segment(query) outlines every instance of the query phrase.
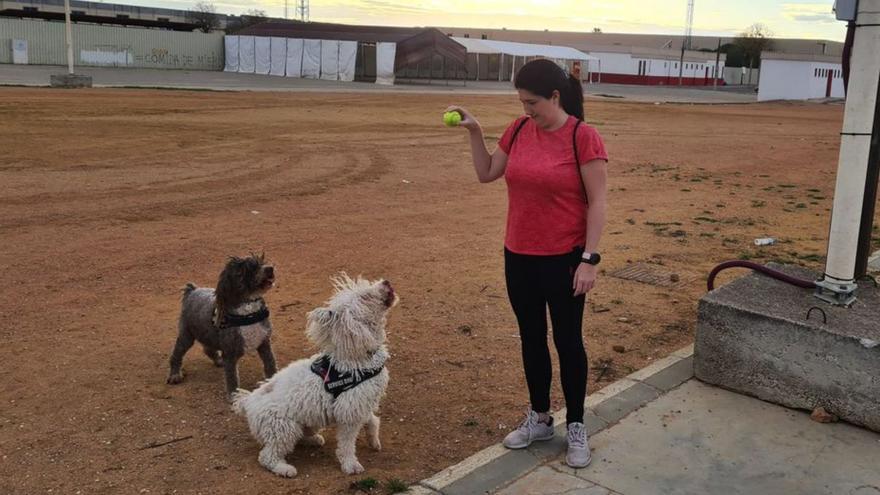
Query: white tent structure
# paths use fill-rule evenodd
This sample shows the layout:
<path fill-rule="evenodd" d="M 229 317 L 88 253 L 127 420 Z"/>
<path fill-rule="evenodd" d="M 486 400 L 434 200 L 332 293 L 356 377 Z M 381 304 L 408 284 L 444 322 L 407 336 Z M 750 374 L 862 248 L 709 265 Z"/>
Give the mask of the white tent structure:
<path fill-rule="evenodd" d="M 516 70 L 530 60 L 538 58 L 550 59 L 569 71 L 577 64 L 586 63 L 589 71 L 589 62 L 594 61 L 600 63 L 599 59 L 571 47 L 490 40 L 459 37 L 452 37 L 453 40 L 465 47 L 469 56 L 473 53 L 476 66 L 475 70 L 476 78 L 488 78 L 490 60 L 489 56 L 494 56 L 498 60 L 497 72 L 499 81 L 507 79 L 513 80 Z M 482 57 L 484 68 L 480 68 Z M 488 77 L 480 77 L 484 72 Z M 601 72 L 601 65 L 596 69 Z M 586 76 L 580 76 L 586 81 Z"/>

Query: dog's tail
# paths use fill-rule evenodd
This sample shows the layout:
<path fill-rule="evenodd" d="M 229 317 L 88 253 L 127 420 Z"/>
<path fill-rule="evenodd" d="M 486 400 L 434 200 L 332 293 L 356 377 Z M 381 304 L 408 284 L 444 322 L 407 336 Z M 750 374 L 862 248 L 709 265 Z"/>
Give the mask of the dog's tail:
<path fill-rule="evenodd" d="M 244 415 L 246 411 L 246 406 L 247 400 L 250 396 L 251 392 L 244 389 L 238 388 L 232 395 L 232 408 L 233 412 L 239 415 Z"/>
<path fill-rule="evenodd" d="M 182 293 L 183 293 L 182 298 L 184 300 L 195 290 L 198 288 L 192 283 L 190 282 L 186 284 L 187 285 L 183 288 Z"/>

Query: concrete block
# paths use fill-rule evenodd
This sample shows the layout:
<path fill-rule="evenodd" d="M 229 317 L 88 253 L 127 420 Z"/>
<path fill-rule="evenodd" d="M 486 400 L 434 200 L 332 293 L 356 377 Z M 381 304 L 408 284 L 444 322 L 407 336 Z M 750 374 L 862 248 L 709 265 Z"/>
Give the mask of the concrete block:
<path fill-rule="evenodd" d="M 811 410 L 819 406 L 849 422 L 880 432 L 880 297 L 880 290 L 867 283 L 862 283 L 857 293 L 858 301 L 850 308 L 834 307 L 816 299 L 810 290 L 801 289 L 753 272 L 704 296 L 699 305 L 694 361 L 696 377 L 702 381 L 792 408 Z M 816 280 L 819 275 L 798 267 L 771 265 L 800 278 Z M 817 309 L 807 320 L 807 312 L 815 306 L 827 314 L 827 325 Z"/>
<path fill-rule="evenodd" d="M 50 87 L 69 88 L 88 88 L 92 87 L 92 77 L 90 76 L 79 74 L 52 74 L 50 77 Z"/>

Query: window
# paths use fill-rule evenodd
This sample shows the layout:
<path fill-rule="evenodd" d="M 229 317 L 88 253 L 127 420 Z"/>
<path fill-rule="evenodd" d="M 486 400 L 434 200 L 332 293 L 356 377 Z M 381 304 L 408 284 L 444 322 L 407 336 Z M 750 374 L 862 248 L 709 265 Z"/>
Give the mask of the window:
<path fill-rule="evenodd" d="M 465 38 L 469 38 L 470 37 L 468 33 L 466 33 L 462 36 Z"/>
<path fill-rule="evenodd" d="M 162 22 L 170 22 L 170 19 L 166 17 L 159 17 L 158 16 L 157 21 Z"/>
<path fill-rule="evenodd" d="M 73 16 L 86 16 L 85 11 L 72 11 L 71 14 Z"/>
<path fill-rule="evenodd" d="M 818 77 L 818 68 L 814 68 L 814 77 Z"/>
<path fill-rule="evenodd" d="M 130 18 L 129 15 L 125 14 L 118 14 L 117 13 L 116 18 L 121 19 L 128 19 Z"/>
<path fill-rule="evenodd" d="M 486 40 L 488 39 L 488 36 L 486 34 L 482 34 L 481 37 L 481 39 Z"/>
<path fill-rule="evenodd" d="M 23 9 L 24 12 L 37 12 L 38 10 L 38 8 L 36 7 L 24 6 Z"/>

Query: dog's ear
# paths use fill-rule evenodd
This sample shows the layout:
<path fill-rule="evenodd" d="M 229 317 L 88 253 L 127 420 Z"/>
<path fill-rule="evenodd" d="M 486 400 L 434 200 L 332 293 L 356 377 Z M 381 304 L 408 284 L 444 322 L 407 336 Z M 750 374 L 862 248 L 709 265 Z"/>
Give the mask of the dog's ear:
<path fill-rule="evenodd" d="M 337 316 L 331 309 L 324 307 L 318 307 L 307 314 L 307 326 L 306 333 L 308 338 L 321 350 L 327 349 L 332 344 L 331 329 L 333 319 Z"/>
<path fill-rule="evenodd" d="M 235 306 L 241 302 L 242 293 L 240 275 L 240 269 L 244 260 L 233 256 L 228 261 L 220 275 L 215 290 L 215 325 L 220 326 L 224 317 L 226 309 Z"/>

